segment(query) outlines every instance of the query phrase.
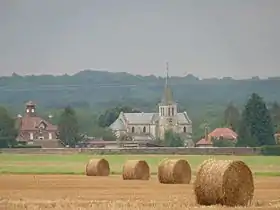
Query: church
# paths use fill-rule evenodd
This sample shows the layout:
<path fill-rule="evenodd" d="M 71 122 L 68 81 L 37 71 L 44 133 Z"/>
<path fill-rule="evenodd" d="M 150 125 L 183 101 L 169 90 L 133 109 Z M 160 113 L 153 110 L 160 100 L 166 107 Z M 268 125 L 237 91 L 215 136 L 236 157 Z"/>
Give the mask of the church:
<path fill-rule="evenodd" d="M 173 96 L 172 91 L 168 82 L 168 73 L 167 73 L 163 96 L 161 101 L 158 105 L 158 113 L 125 113 L 121 112 L 116 120 L 109 126 L 115 135 L 119 137 L 122 135 L 127 135 L 131 136 L 133 141 L 149 140 L 164 139 L 164 135 L 167 130 L 171 130 L 183 136 L 185 142 L 185 146 L 193 146 L 192 137 L 192 122 L 189 117 L 186 111 L 182 112 L 178 112 L 177 103 L 173 100 Z"/>

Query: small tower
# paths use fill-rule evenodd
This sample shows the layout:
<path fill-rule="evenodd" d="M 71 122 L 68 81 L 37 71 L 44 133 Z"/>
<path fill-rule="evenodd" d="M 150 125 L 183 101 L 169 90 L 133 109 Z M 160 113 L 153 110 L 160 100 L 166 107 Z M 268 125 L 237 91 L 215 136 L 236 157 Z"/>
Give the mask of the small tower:
<path fill-rule="evenodd" d="M 31 116 L 35 116 L 36 114 L 36 104 L 31 101 L 30 101 L 26 103 L 26 115 Z"/>

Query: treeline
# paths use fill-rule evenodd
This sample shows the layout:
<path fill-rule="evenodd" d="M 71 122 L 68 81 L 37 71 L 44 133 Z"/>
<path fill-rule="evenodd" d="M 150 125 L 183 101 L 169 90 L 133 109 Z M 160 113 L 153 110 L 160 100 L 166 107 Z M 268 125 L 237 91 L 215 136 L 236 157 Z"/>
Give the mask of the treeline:
<path fill-rule="evenodd" d="M 228 104 L 220 115 L 213 117 L 206 118 L 193 122 L 193 139 L 195 142 L 203 137 L 204 133 L 204 129 L 206 125 L 210 126 L 210 130 L 214 129 L 217 127 L 230 127 L 239 134 L 237 146 L 248 146 L 252 147 L 275 144 L 274 134 L 280 131 L 280 105 L 276 102 L 273 103 L 268 107 L 263 98 L 254 92 L 249 98 L 244 107 L 240 109 L 232 102 Z M 58 125 L 59 129 L 59 137 L 65 145 L 74 146 L 79 142 L 84 140 L 84 136 L 92 136 L 98 138 L 102 138 L 105 140 L 117 140 L 108 127 L 108 126 L 115 121 L 121 111 L 126 112 L 142 112 L 139 109 L 128 106 L 117 106 L 106 110 L 98 114 L 88 113 L 87 111 L 67 106 L 67 108 L 55 110 L 53 117 L 49 120 L 53 123 Z M 16 144 L 15 139 L 17 135 L 17 130 L 15 130 L 15 119 L 3 106 L 0 110 L 0 147 L 8 147 Z M 165 146 L 182 146 L 183 142 L 178 135 L 167 133 L 166 134 Z M 223 144 L 222 145 L 218 142 L 217 146 L 236 146 Z M 44 116 L 48 116 L 46 112 Z"/>

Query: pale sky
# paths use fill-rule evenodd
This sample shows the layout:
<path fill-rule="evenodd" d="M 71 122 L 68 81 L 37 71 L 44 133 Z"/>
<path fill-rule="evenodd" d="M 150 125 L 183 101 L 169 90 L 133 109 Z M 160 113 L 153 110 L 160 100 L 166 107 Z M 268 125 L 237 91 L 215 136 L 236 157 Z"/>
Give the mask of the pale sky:
<path fill-rule="evenodd" d="M 21 74 L 72 74 L 84 69 L 90 69 L 127 72 L 135 74 L 150 75 L 150 74 L 161 75 L 165 74 L 165 62 L 169 60 L 170 75 L 183 76 L 190 73 L 200 77 L 216 77 L 231 76 L 237 78 L 256 76 L 264 77 L 273 76 L 280 76 L 280 0 L 44 0 L 0 0 L 0 75 L 8 75 L 14 72 Z"/>

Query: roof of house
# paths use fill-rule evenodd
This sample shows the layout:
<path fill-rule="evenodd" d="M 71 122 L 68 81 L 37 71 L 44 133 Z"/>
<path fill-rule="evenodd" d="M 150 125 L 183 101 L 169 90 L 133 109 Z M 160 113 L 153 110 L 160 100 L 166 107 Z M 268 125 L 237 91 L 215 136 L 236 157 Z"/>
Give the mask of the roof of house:
<path fill-rule="evenodd" d="M 50 131 L 55 131 L 57 130 L 57 126 L 53 125 L 49 122 L 38 116 L 27 116 L 27 115 L 20 118 L 18 118 L 19 122 L 19 128 L 21 131 L 30 130 L 37 130 L 42 122 L 43 123 L 47 126 L 46 127 L 45 130 Z"/>
<path fill-rule="evenodd" d="M 36 104 L 32 101 L 28 101 L 26 104 L 26 106 L 36 106 Z"/>
<path fill-rule="evenodd" d="M 232 130 L 229 128 L 218 128 L 214 129 L 211 133 L 207 134 L 212 137 L 218 137 L 216 138 L 222 137 L 226 139 L 236 139 L 238 137 L 237 133 Z"/>
<path fill-rule="evenodd" d="M 207 140 L 204 138 L 203 138 L 197 142 L 196 145 L 213 145 L 212 141 L 208 140 Z"/>

